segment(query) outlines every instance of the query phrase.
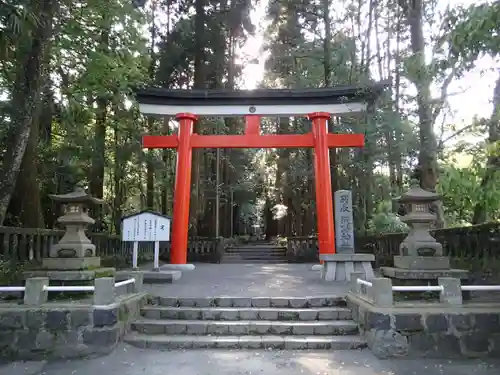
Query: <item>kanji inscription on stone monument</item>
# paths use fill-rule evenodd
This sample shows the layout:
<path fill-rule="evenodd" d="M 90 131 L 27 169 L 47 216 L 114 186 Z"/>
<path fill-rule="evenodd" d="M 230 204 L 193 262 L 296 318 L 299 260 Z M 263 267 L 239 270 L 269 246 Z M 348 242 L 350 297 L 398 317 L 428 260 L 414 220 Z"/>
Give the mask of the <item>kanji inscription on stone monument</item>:
<path fill-rule="evenodd" d="M 336 245 L 337 253 L 354 253 L 354 236 L 353 223 L 352 200 L 352 192 L 349 190 L 339 190 L 334 193 L 335 207 L 335 219 Z"/>

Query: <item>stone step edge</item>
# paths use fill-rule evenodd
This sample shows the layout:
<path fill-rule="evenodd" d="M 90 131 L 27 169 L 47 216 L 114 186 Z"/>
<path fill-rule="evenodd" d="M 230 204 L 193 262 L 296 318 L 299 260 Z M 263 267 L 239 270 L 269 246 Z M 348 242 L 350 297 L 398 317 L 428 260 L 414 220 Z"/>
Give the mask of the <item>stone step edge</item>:
<path fill-rule="evenodd" d="M 141 308 L 141 314 L 144 318 L 156 320 L 161 319 L 186 320 L 221 321 L 232 321 L 247 320 L 258 321 L 262 320 L 277 321 L 317 321 L 332 320 L 343 321 L 352 319 L 352 312 L 347 308 L 305 308 L 301 309 L 269 308 L 206 308 L 174 307 L 164 307 L 150 306 Z"/>
<path fill-rule="evenodd" d="M 233 307 L 246 308 L 250 307 L 261 308 L 308 308 L 331 307 L 345 307 L 346 303 L 345 296 L 317 296 L 295 297 L 234 297 L 230 296 L 210 297 L 165 297 L 155 296 L 150 298 L 150 303 L 157 306 L 180 307 L 220 307 L 225 308 Z"/>
<path fill-rule="evenodd" d="M 353 321 L 295 321 L 214 321 L 190 320 L 162 320 L 140 319 L 132 323 L 132 330 L 141 333 L 155 335 L 169 334 L 182 335 L 267 335 L 278 335 L 282 334 L 293 335 L 350 335 L 359 333 L 357 324 Z"/>
<path fill-rule="evenodd" d="M 347 320 L 327 320 L 305 321 L 287 321 L 265 320 L 232 320 L 234 321 L 226 320 L 195 320 L 191 319 L 187 320 L 173 319 L 156 319 L 140 318 L 131 323 L 134 325 L 141 325 L 145 324 L 156 325 L 166 325 L 170 324 L 181 325 L 228 325 L 232 326 L 245 325 L 253 325 L 300 326 L 332 326 L 337 328 L 341 328 L 345 327 L 350 328 L 358 328 L 357 323 L 351 319 Z"/>
<path fill-rule="evenodd" d="M 153 349 L 176 349 L 231 348 L 235 349 L 239 348 L 266 349 L 270 348 L 295 350 L 300 349 L 322 349 L 345 350 L 362 349 L 366 348 L 366 342 L 361 336 L 357 335 L 335 336 L 298 336 L 294 335 L 276 336 L 269 335 L 263 336 L 252 336 L 248 335 L 236 336 L 200 336 L 178 335 L 151 335 L 132 332 L 125 336 L 125 342 L 135 347 Z"/>

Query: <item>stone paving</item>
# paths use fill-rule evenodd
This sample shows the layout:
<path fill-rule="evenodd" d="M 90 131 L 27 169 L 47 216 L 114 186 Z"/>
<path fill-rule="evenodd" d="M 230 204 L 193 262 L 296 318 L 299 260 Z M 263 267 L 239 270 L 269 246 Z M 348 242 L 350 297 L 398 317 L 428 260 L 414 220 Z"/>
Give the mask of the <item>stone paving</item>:
<path fill-rule="evenodd" d="M 195 375 L 249 375 L 253 374 L 278 375 L 449 375 L 496 375 L 500 373 L 500 361 L 485 361 L 474 360 L 462 361 L 426 360 L 398 360 L 382 361 L 375 358 L 368 350 L 358 351 L 277 351 L 245 350 L 231 351 L 227 350 L 163 351 L 144 350 L 124 345 L 108 356 L 83 360 L 50 363 L 36 362 L 22 363 L 18 362 L 0 367 L 0 374 L 11 375 L 86 375 L 95 374 L 118 375 L 159 375 L 170 374 Z"/>
<path fill-rule="evenodd" d="M 348 283 L 343 284 L 327 282 L 321 280 L 319 271 L 311 271 L 312 264 L 201 264 L 196 264 L 196 270 L 183 272 L 181 279 L 176 281 L 172 284 L 154 285 L 146 285 L 146 291 L 156 296 L 198 297 L 221 296 L 256 297 L 260 296 L 271 297 L 292 297 L 346 295 L 348 288 Z"/>

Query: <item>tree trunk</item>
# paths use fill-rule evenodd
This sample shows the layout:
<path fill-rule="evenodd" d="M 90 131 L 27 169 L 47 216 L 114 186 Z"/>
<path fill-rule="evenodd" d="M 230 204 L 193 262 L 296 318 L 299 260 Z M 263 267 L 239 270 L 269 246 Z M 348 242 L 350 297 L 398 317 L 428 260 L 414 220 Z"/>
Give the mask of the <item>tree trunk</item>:
<path fill-rule="evenodd" d="M 494 149 L 490 151 L 487 162 L 487 166 L 484 177 L 481 182 L 481 191 L 487 191 L 489 184 L 495 181 L 495 175 L 500 169 L 500 158 L 498 155 L 498 143 L 500 140 L 500 69 L 499 71 L 499 75 L 496 82 L 493 95 L 493 112 L 489 124 L 489 129 L 488 144 L 494 147 Z M 480 224 L 486 222 L 488 219 L 488 209 L 497 209 L 497 207 L 487 207 L 485 199 L 481 199 L 475 206 L 472 222 L 474 224 Z"/>
<path fill-rule="evenodd" d="M 431 191 L 435 191 L 438 177 L 437 172 L 437 143 L 433 128 L 433 118 L 430 87 L 431 83 L 431 78 L 427 70 L 425 58 L 425 43 L 423 27 L 423 19 L 424 15 L 423 0 L 414 0 L 409 4 L 408 15 L 408 19 L 410 27 L 410 42 L 413 58 L 418 71 L 413 82 L 417 89 L 417 103 L 419 122 L 420 150 L 419 151 L 419 166 L 420 184 L 422 188 Z M 436 205 L 437 222 L 436 225 L 439 228 L 444 226 L 444 215 L 441 203 Z"/>
<path fill-rule="evenodd" d="M 201 89 L 205 87 L 205 74 L 204 70 L 205 58 L 205 0 L 195 0 L 195 45 L 194 68 L 194 89 Z M 198 213 L 200 210 L 200 204 L 202 204 L 200 197 L 201 194 L 200 189 L 201 160 L 202 150 L 198 149 L 194 149 L 192 155 L 192 190 L 190 206 L 191 218 L 191 222 L 193 225 L 193 232 L 196 233 L 196 228 L 198 220 Z M 199 133 L 201 124 L 198 120 L 194 126 L 194 132 Z"/>
<path fill-rule="evenodd" d="M 3 224 L 16 182 L 20 171 L 26 148 L 29 142 L 32 123 L 40 100 L 45 66 L 45 52 L 50 43 L 50 39 L 52 31 L 52 15 L 58 3 L 53 0 L 39 0 L 31 2 L 30 7 L 39 19 L 39 26 L 35 27 L 30 37 L 23 38 L 16 52 L 16 63 L 18 67 L 13 87 L 11 105 L 13 109 L 11 126 L 7 131 L 7 146 L 4 158 L 0 168 L 0 224 Z"/>

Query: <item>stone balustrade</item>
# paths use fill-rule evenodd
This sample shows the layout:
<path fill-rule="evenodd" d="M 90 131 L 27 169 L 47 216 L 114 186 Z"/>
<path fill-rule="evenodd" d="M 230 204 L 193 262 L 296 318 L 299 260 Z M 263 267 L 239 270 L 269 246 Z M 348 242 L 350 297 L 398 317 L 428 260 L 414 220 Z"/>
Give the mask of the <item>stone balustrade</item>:
<path fill-rule="evenodd" d="M 146 304 L 147 294 L 142 292 L 142 274 L 138 272 L 129 272 L 126 277 L 132 277 L 135 281 L 116 282 L 113 277 L 97 278 L 93 286 L 50 286 L 47 278 L 28 278 L 25 287 L 12 287 L 20 289 L 24 288 L 24 298 L 22 303 L 0 303 L 0 358 L 29 360 L 71 358 L 110 353 L 128 331 L 132 322 L 139 317 L 141 308 Z M 79 291 L 93 292 L 92 301 L 47 300 L 48 292 Z M 0 291 L 5 290 L 10 287 L 0 287 Z M 116 293 L 123 288 L 128 289 L 120 293 Z"/>
<path fill-rule="evenodd" d="M 492 303 L 463 301 L 461 293 L 473 290 L 485 291 L 500 290 L 500 286 L 462 286 L 459 279 L 451 278 L 440 278 L 436 286 L 394 286 L 389 278 L 375 278 L 369 281 L 360 279 L 361 274 L 351 274 L 351 284 L 347 299 L 347 303 L 352 312 L 353 317 L 372 352 L 379 358 L 420 357 L 449 358 L 462 358 L 495 357 L 500 355 L 500 303 Z M 396 292 L 421 292 L 423 291 L 439 293 L 439 300 L 399 300 L 394 298 Z"/>

